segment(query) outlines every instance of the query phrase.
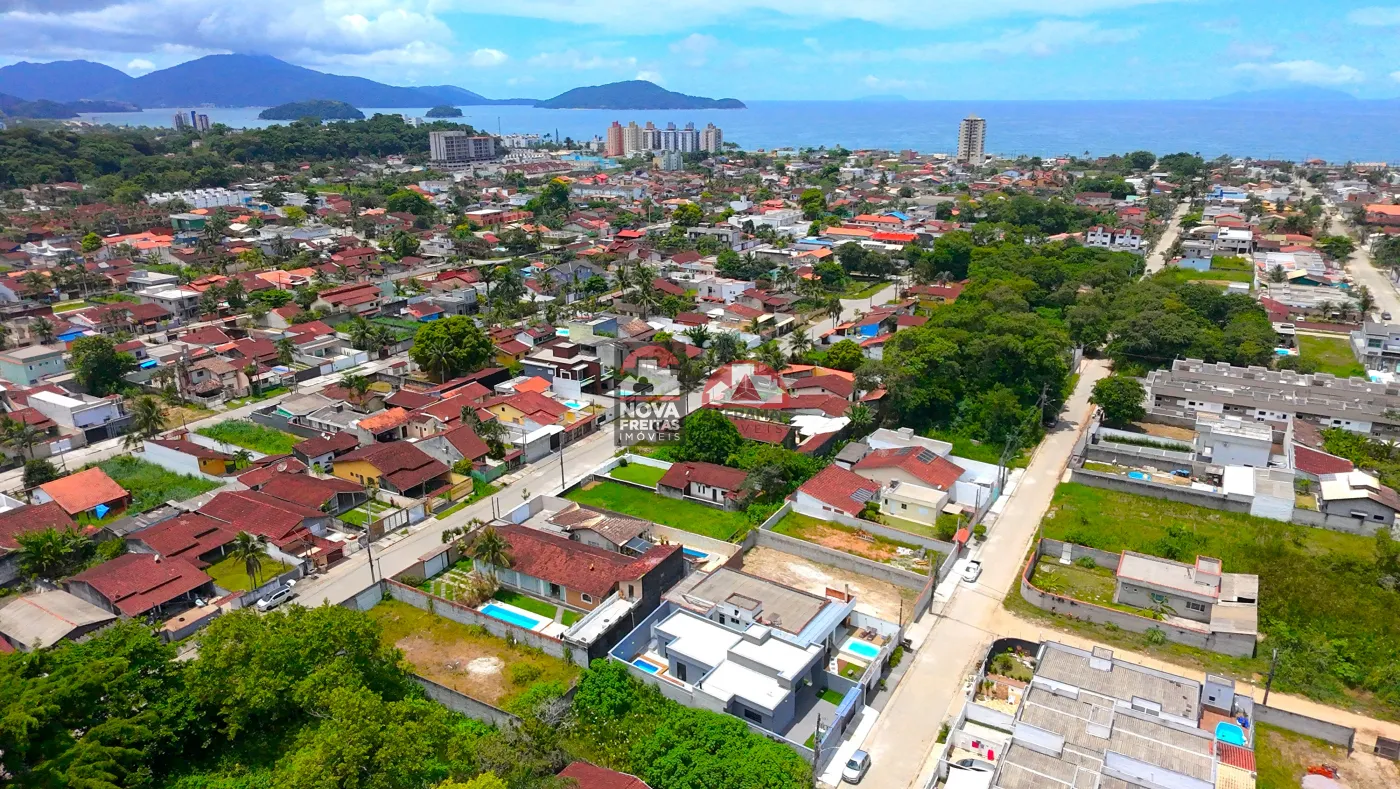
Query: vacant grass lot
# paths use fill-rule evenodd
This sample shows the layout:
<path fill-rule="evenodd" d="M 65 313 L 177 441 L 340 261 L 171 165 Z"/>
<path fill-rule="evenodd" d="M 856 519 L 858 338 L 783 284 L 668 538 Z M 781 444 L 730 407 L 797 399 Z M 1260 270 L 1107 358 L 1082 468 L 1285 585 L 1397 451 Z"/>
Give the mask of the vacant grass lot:
<path fill-rule="evenodd" d="M 741 539 L 751 526 L 744 513 L 719 510 L 691 502 L 672 499 L 632 487 L 612 482 L 595 482 L 576 489 L 567 495 L 569 499 L 584 505 L 602 508 L 720 540 L 733 541 Z"/>
<path fill-rule="evenodd" d="M 258 585 L 247 575 L 243 560 L 233 556 L 228 556 L 204 570 L 220 587 L 231 592 L 240 592 L 252 590 Z M 258 575 L 260 581 L 264 583 L 293 568 L 288 565 L 264 555 Z"/>
<path fill-rule="evenodd" d="M 1298 338 L 1300 358 L 1316 362 L 1318 371 L 1345 378 L 1354 376 L 1365 377 L 1366 373 L 1364 366 L 1355 360 L 1349 340 L 1341 338 L 1330 338 L 1299 334 Z"/>
<path fill-rule="evenodd" d="M 219 483 L 193 476 L 176 474 L 150 462 L 127 455 L 110 459 L 96 464 L 119 485 L 132 494 L 133 502 L 126 514 L 131 515 L 142 513 L 162 505 L 168 501 L 184 501 L 220 487 Z"/>
<path fill-rule="evenodd" d="M 472 697 L 498 707 L 504 707 L 532 685 L 541 682 L 557 682 L 568 688 L 581 674 L 578 667 L 521 644 L 513 645 L 488 633 L 484 628 L 464 625 L 398 601 L 385 600 L 371 609 L 367 614 L 381 626 L 383 642 L 400 648 L 413 672 Z M 512 680 L 512 668 L 528 664 L 539 671 L 533 680 L 518 684 Z"/>
<path fill-rule="evenodd" d="M 199 434 L 230 445 L 247 449 L 269 455 L 290 453 L 294 445 L 304 440 L 297 436 L 267 427 L 245 419 L 233 419 L 195 430 Z"/>
<path fill-rule="evenodd" d="M 648 466 L 637 463 L 632 463 L 626 466 L 620 466 L 612 470 L 608 475 L 618 479 L 654 488 L 665 473 L 665 469 Z"/>
<path fill-rule="evenodd" d="M 986 463 L 995 464 L 999 462 L 1003 447 L 998 445 L 981 443 L 951 430 L 941 430 L 936 428 L 925 432 L 927 437 L 951 443 L 953 447 L 951 451 L 952 455 Z M 1021 448 L 1009 464 L 1008 468 L 1026 468 L 1029 464 L 1029 454 L 1035 447 Z"/>
<path fill-rule="evenodd" d="M 1103 606 L 1128 611 L 1140 615 L 1146 614 L 1143 610 L 1119 605 L 1113 602 L 1116 585 L 1114 569 L 1102 567 L 1085 567 L 1077 564 L 1061 565 L 1056 557 L 1044 556 L 1039 559 L 1033 578 L 1033 583 L 1044 591 Z"/>
<path fill-rule="evenodd" d="M 1042 528 L 1044 536 L 1109 551 L 1132 550 L 1189 563 L 1199 554 L 1221 558 L 1226 572 L 1254 573 L 1260 577 L 1259 620 L 1268 646 L 1281 649 L 1275 688 L 1330 702 L 1346 702 L 1390 718 L 1400 713 L 1400 592 L 1384 589 L 1376 563 L 1376 540 L 1068 483 L 1059 485 Z M 1221 658 L 1237 669 L 1241 663 Z"/>

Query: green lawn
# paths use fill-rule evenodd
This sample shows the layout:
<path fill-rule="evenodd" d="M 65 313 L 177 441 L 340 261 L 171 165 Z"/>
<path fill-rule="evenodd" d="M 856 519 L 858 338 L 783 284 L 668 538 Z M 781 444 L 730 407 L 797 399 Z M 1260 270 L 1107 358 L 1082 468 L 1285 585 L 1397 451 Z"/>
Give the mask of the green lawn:
<path fill-rule="evenodd" d="M 1266 724 L 1256 724 L 1254 731 L 1257 780 L 1257 789 L 1295 789 L 1300 785 L 1308 767 L 1318 764 L 1344 765 L 1348 757 L 1345 748 Z"/>
<path fill-rule="evenodd" d="M 668 470 L 631 462 L 628 466 L 620 466 L 612 470 L 609 475 L 618 479 L 647 486 L 654 489 L 661 478 Z"/>
<path fill-rule="evenodd" d="M 1301 334 L 1297 337 L 1301 358 L 1316 363 L 1318 372 L 1329 373 L 1342 378 L 1354 376 L 1365 377 L 1366 371 L 1363 365 L 1356 361 L 1349 341 L 1344 338 L 1328 338 Z"/>
<path fill-rule="evenodd" d="M 261 425 L 246 419 L 233 419 L 195 430 L 199 434 L 233 446 L 240 447 L 268 455 L 284 454 L 290 453 L 294 445 L 306 439 Z"/>
<path fill-rule="evenodd" d="M 72 301 L 59 302 L 52 305 L 52 311 L 55 313 L 74 311 L 91 306 L 86 300 L 74 300 Z"/>
<path fill-rule="evenodd" d="M 829 688 L 825 688 L 820 694 L 820 698 L 834 705 L 839 706 L 843 700 L 843 694 L 840 693 Z"/>
<path fill-rule="evenodd" d="M 388 512 L 392 511 L 394 507 L 385 504 L 376 500 L 370 500 L 342 513 L 337 517 L 344 522 L 359 526 L 365 526 L 370 522 L 378 519 Z"/>
<path fill-rule="evenodd" d="M 825 521 L 791 511 L 772 528 L 774 532 L 844 552 L 872 561 L 888 564 L 908 571 L 926 575 L 930 573 L 930 566 L 936 567 L 939 560 L 938 552 L 928 551 L 917 545 L 887 538 L 877 534 L 869 534 L 869 539 L 858 536 L 856 528 L 839 523 Z M 901 555 L 899 550 L 913 551 L 913 555 Z"/>
<path fill-rule="evenodd" d="M 203 478 L 173 473 L 155 464 L 128 455 L 124 455 L 97 463 L 99 467 L 119 485 L 132 494 L 133 502 L 126 514 L 138 514 L 153 509 L 170 501 L 183 501 L 218 488 L 220 484 Z"/>
<path fill-rule="evenodd" d="M 484 483 L 477 480 L 474 484 L 472 493 L 462 500 L 435 515 L 435 519 L 444 519 L 465 507 L 485 497 L 492 495 L 500 490 L 500 486 L 489 483 Z"/>
<path fill-rule="evenodd" d="M 973 460 L 995 465 L 999 462 L 1003 447 L 995 444 L 980 443 L 959 433 L 948 430 L 932 429 L 924 433 L 927 437 L 951 443 L 953 447 L 951 454 Z M 1009 468 L 1026 468 L 1029 463 L 1029 452 L 1024 447 L 1009 464 Z"/>
<path fill-rule="evenodd" d="M 1178 282 L 1230 282 L 1253 283 L 1253 271 L 1230 268 L 1212 268 L 1202 271 L 1176 266 L 1170 266 L 1156 276 L 1166 279 L 1172 279 Z"/>
<path fill-rule="evenodd" d="M 557 606 L 545 601 L 541 600 L 506 589 L 500 589 L 493 596 L 496 600 L 539 615 L 550 620 L 554 619 L 558 610 Z"/>
<path fill-rule="evenodd" d="M 236 408 L 253 403 L 258 402 L 282 395 L 287 394 L 290 390 L 284 386 L 280 386 L 262 390 L 258 393 L 244 398 L 239 398 L 227 401 L 226 404 L 231 408 Z"/>
<path fill-rule="evenodd" d="M 1187 563 L 1199 555 L 1221 558 L 1225 572 L 1253 573 L 1260 577 L 1259 622 L 1268 644 L 1282 651 L 1274 688 L 1334 703 L 1349 703 L 1385 717 L 1400 717 L 1400 682 L 1395 682 L 1396 654 L 1400 654 L 1400 592 L 1385 588 L 1376 561 L 1377 541 L 1373 539 L 1068 483 L 1057 486 L 1049 516 L 1042 522 L 1043 536 L 1114 552 L 1130 549 Z"/>
<path fill-rule="evenodd" d="M 572 610 L 566 609 L 562 613 L 561 618 L 561 622 L 565 627 L 570 627 L 585 615 Z"/>
<path fill-rule="evenodd" d="M 231 592 L 249 591 L 257 586 L 247 574 L 243 561 L 233 556 L 228 556 L 205 570 L 213 579 L 218 586 Z M 264 555 L 259 573 L 260 581 L 265 582 L 292 569 L 291 566 Z"/>
<path fill-rule="evenodd" d="M 688 501 L 672 499 L 632 487 L 612 482 L 598 482 L 577 488 L 566 497 L 583 505 L 602 508 L 720 540 L 732 541 L 740 539 L 752 527 L 744 513 L 718 510 Z"/>
<path fill-rule="evenodd" d="M 1115 570 L 1110 567 L 1084 567 L 1077 564 L 1061 565 L 1057 556 L 1044 556 L 1039 559 L 1033 578 L 1033 583 L 1044 591 L 1086 602 L 1143 615 L 1144 610 L 1116 604 L 1113 599 L 1116 587 Z"/>
<path fill-rule="evenodd" d="M 928 525 L 886 514 L 882 512 L 880 516 L 883 523 L 891 528 L 932 539 L 951 539 L 951 533 L 948 538 L 940 537 L 938 527 Z M 945 517 L 954 518 L 941 512 L 938 518 L 941 522 Z"/>
<path fill-rule="evenodd" d="M 845 291 L 841 297 L 845 299 L 855 299 L 868 298 L 888 286 L 889 282 L 885 280 L 871 281 L 853 279 L 847 283 Z"/>

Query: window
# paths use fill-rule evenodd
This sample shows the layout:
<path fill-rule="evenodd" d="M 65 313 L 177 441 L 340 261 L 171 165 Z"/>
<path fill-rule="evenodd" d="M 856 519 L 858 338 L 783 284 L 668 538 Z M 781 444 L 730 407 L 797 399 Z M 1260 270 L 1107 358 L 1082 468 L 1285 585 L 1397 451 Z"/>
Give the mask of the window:
<path fill-rule="evenodd" d="M 744 707 L 743 712 L 744 717 L 749 720 L 756 723 L 762 723 L 762 716 L 755 712 Z"/>
<path fill-rule="evenodd" d="M 683 682 L 687 681 L 687 665 L 677 660 L 674 675 L 675 673 L 676 678 Z"/>
<path fill-rule="evenodd" d="M 1207 607 L 1206 604 L 1193 601 L 1186 601 L 1186 608 L 1191 611 L 1201 612 L 1205 612 Z"/>
<path fill-rule="evenodd" d="M 583 602 L 590 604 L 594 602 L 592 596 L 585 593 L 581 593 L 580 597 Z"/>
<path fill-rule="evenodd" d="M 900 508 L 901 506 L 901 510 L 906 510 L 909 508 L 908 507 L 907 503 L 901 503 Z"/>

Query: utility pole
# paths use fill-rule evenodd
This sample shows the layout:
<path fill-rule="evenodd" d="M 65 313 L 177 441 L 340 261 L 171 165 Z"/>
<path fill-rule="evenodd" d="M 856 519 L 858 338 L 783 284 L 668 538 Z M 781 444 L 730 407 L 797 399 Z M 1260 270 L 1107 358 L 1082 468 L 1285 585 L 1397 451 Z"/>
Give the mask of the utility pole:
<path fill-rule="evenodd" d="M 1274 677 L 1279 655 L 1279 650 L 1276 646 L 1272 652 L 1270 667 L 1266 682 L 1265 691 L 1262 704 L 1266 706 L 1270 695 L 1271 687 Z"/>
<path fill-rule="evenodd" d="M 818 712 L 814 734 L 814 755 L 811 774 L 812 782 L 812 789 L 816 789 L 818 785 L 818 772 L 822 748 L 821 747 L 822 734 L 821 729 L 821 716 Z"/>

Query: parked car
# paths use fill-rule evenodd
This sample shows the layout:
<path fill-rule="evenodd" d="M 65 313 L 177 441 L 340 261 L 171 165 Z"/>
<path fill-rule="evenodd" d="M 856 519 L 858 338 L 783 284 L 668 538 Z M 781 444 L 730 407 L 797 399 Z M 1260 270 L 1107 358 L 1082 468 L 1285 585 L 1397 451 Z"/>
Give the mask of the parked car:
<path fill-rule="evenodd" d="M 962 579 L 968 583 L 975 583 L 978 579 L 982 571 L 982 566 L 980 560 L 969 560 L 962 570 Z"/>
<path fill-rule="evenodd" d="M 294 591 L 289 587 L 283 587 L 272 592 L 256 602 L 256 608 L 261 612 L 269 611 L 283 603 L 292 599 L 295 595 Z"/>
<path fill-rule="evenodd" d="M 953 766 L 958 768 L 976 771 L 989 772 L 993 772 L 993 766 L 989 763 L 980 759 L 970 758 L 966 758 L 956 762 Z"/>
<path fill-rule="evenodd" d="M 1387 312 L 1382 312 L 1381 315 L 1382 319 L 1389 322 L 1392 318 L 1391 313 Z"/>
<path fill-rule="evenodd" d="M 863 750 L 856 750 L 842 769 L 842 780 L 847 783 L 856 784 L 860 782 L 870 767 L 871 762 L 869 754 Z"/>

